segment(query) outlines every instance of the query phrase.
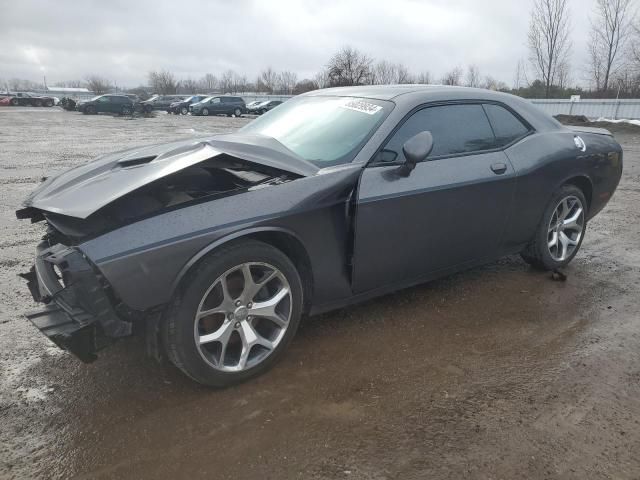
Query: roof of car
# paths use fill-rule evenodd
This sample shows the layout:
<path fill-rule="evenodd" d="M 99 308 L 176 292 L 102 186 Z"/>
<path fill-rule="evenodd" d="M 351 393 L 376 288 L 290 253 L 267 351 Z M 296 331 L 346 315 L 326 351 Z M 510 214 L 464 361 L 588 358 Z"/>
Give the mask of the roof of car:
<path fill-rule="evenodd" d="M 398 85 L 375 85 L 344 87 L 327 88 L 310 92 L 306 95 L 316 95 L 347 96 L 362 97 L 381 100 L 389 100 L 407 94 L 418 94 L 423 93 L 425 97 L 446 94 L 452 99 L 458 98 L 463 99 L 467 98 L 471 95 L 478 98 L 493 98 L 506 95 L 502 93 L 484 89 L 454 86 L 413 84 L 402 84 Z"/>
<path fill-rule="evenodd" d="M 505 104 L 514 109 L 539 131 L 557 129 L 562 126 L 552 117 L 526 100 L 511 94 L 476 88 L 438 85 L 402 84 L 404 85 L 379 85 L 329 88 L 317 90 L 303 94 L 302 96 L 327 96 L 358 97 L 384 101 L 392 101 L 399 106 L 402 114 L 416 106 L 433 102 L 452 101 L 492 101 Z"/>

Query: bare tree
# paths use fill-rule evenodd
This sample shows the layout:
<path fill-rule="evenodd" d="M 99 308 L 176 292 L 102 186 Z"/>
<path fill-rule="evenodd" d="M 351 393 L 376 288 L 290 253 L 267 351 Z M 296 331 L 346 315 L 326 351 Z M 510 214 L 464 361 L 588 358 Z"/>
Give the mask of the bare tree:
<path fill-rule="evenodd" d="M 421 84 L 431 84 L 432 80 L 431 74 L 427 71 L 423 71 L 416 76 L 416 83 Z"/>
<path fill-rule="evenodd" d="M 307 79 L 303 79 L 297 83 L 294 89 L 294 94 L 300 94 L 315 90 L 319 88 L 317 83 L 313 80 Z"/>
<path fill-rule="evenodd" d="M 215 91 L 218 87 L 218 80 L 216 76 L 210 73 L 206 73 L 200 81 L 201 86 L 205 91 L 210 92 Z"/>
<path fill-rule="evenodd" d="M 385 60 L 383 60 L 376 63 L 372 68 L 371 83 L 374 84 L 383 85 L 395 83 L 395 80 L 397 76 L 396 67 L 395 65 Z"/>
<path fill-rule="evenodd" d="M 552 86 L 557 79 L 559 71 L 559 66 L 565 64 L 568 68 L 568 51 L 570 47 L 569 34 L 569 16 L 567 0 L 534 0 L 534 5 L 531 14 L 528 41 L 530 52 L 530 62 L 545 85 L 546 96 L 548 97 Z"/>
<path fill-rule="evenodd" d="M 325 68 L 315 75 L 313 80 L 315 84 L 316 84 L 318 89 L 327 88 L 330 84 L 330 82 L 328 72 Z"/>
<path fill-rule="evenodd" d="M 194 94 L 198 92 L 199 88 L 199 83 L 193 79 L 189 78 L 185 79 L 180 82 L 180 89 L 181 93 L 192 94 Z"/>
<path fill-rule="evenodd" d="M 619 65 L 625 47 L 631 33 L 635 14 L 631 12 L 632 0 L 597 0 L 595 18 L 591 18 L 591 25 L 589 47 L 590 68 L 592 80 L 597 90 L 608 91 L 611 77 Z"/>
<path fill-rule="evenodd" d="M 95 75 L 91 75 L 86 78 L 86 84 L 88 89 L 92 92 L 98 95 L 106 93 L 112 88 L 111 82 L 105 78 Z"/>
<path fill-rule="evenodd" d="M 354 48 L 347 46 L 332 56 L 327 66 L 327 72 L 329 79 L 330 86 L 348 86 L 370 84 L 372 75 L 372 59 Z"/>
<path fill-rule="evenodd" d="M 444 74 L 441 82 L 443 85 L 460 86 L 463 74 L 463 68 L 457 67 Z"/>
<path fill-rule="evenodd" d="M 161 71 L 152 71 L 148 73 L 148 80 L 150 85 L 155 93 L 164 94 L 176 94 L 180 83 L 177 81 L 172 73 L 166 70 Z"/>
<path fill-rule="evenodd" d="M 297 74 L 293 72 L 289 71 L 282 71 L 278 76 L 278 86 L 280 91 L 284 94 L 291 95 L 295 88 L 297 81 Z"/>
<path fill-rule="evenodd" d="M 465 84 L 467 87 L 471 87 L 476 88 L 480 87 L 481 82 L 479 69 L 477 65 L 469 65 L 467 71 L 466 75 Z"/>
<path fill-rule="evenodd" d="M 525 87 L 529 84 L 527 76 L 525 61 L 521 59 L 517 64 L 514 79 L 513 89 L 518 90 Z"/>
<path fill-rule="evenodd" d="M 508 86 L 506 83 L 499 81 L 494 78 L 490 76 L 486 76 L 482 85 L 482 87 L 489 90 L 500 91 L 508 91 Z"/>
<path fill-rule="evenodd" d="M 235 93 L 235 89 L 236 85 L 234 81 L 237 75 L 233 70 L 230 69 L 223 73 L 219 81 L 219 90 L 223 93 Z"/>
<path fill-rule="evenodd" d="M 398 63 L 396 66 L 396 74 L 395 83 L 400 84 L 407 84 L 416 83 L 413 76 L 405 65 Z"/>
<path fill-rule="evenodd" d="M 278 77 L 277 73 L 270 67 L 268 67 L 262 71 L 259 78 L 266 92 L 273 93 L 277 85 Z"/>

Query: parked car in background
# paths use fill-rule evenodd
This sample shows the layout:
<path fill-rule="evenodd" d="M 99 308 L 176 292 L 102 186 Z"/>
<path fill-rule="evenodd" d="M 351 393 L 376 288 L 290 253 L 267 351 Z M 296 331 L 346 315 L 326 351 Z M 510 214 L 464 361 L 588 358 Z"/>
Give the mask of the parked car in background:
<path fill-rule="evenodd" d="M 284 102 L 277 100 L 270 100 L 268 101 L 259 102 L 258 104 L 251 107 L 247 106 L 247 113 L 251 113 L 259 115 L 263 114 L 279 105 Z"/>
<path fill-rule="evenodd" d="M 147 344 L 163 348 L 172 362 L 192 379 L 208 385 L 223 386 L 241 382 L 266 370 L 281 356 L 293 337 L 302 316 L 325 312 L 514 254 L 540 269 L 552 270 L 566 266 L 579 250 L 590 220 L 602 210 L 615 192 L 623 169 L 623 150 L 607 130 L 587 127 L 565 127 L 537 107 L 519 97 L 485 90 L 457 87 L 398 85 L 324 89 L 300 95 L 234 133 L 121 151 L 48 178 L 25 201 L 16 217 L 43 223 L 44 236 L 31 270 L 23 275 L 35 300 L 46 304 L 44 310 L 26 315 L 53 342 L 89 362 L 99 349 L 138 330 L 147 332 Z"/>
<path fill-rule="evenodd" d="M 265 101 L 259 100 L 261 101 L 253 101 L 246 104 L 247 111 L 248 111 L 254 107 L 264 102 Z"/>
<path fill-rule="evenodd" d="M 10 102 L 11 98 L 10 96 L 4 96 L 0 95 L 0 106 L 10 106 Z"/>
<path fill-rule="evenodd" d="M 174 102 L 182 100 L 187 96 L 185 95 L 156 95 L 145 101 L 141 102 L 142 108 L 144 112 L 149 113 L 154 110 L 168 110 L 169 106 Z"/>
<path fill-rule="evenodd" d="M 32 106 L 39 107 L 43 106 L 47 107 L 51 107 L 55 104 L 55 100 L 53 97 L 45 96 L 33 93 L 23 92 L 17 92 L 10 94 L 11 96 L 10 105 L 15 106 Z"/>
<path fill-rule="evenodd" d="M 181 100 L 173 102 L 169 106 L 167 110 L 169 113 L 185 115 L 189 113 L 189 106 L 195 103 L 197 103 L 203 100 L 208 96 L 204 95 L 193 95 Z"/>
<path fill-rule="evenodd" d="M 129 115 L 135 111 L 136 105 L 134 101 L 126 95 L 107 94 L 95 97 L 88 101 L 78 103 L 76 107 L 77 110 L 85 114 L 110 113 Z"/>
<path fill-rule="evenodd" d="M 219 115 L 224 114 L 230 116 L 240 117 L 244 113 L 246 113 L 246 105 L 244 101 L 241 97 L 233 96 L 212 96 L 206 98 L 200 102 L 193 104 L 189 107 L 189 111 L 194 115 L 202 115 L 206 116 L 211 115 Z"/>

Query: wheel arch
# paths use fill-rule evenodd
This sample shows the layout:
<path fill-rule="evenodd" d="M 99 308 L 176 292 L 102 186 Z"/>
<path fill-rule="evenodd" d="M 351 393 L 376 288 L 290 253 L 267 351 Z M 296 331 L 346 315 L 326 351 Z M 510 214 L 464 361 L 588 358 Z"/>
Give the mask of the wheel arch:
<path fill-rule="evenodd" d="M 587 202 L 587 208 L 590 208 L 592 203 L 593 185 L 591 179 L 585 175 L 579 175 L 567 179 L 560 185 L 573 185 L 580 189 L 583 193 Z"/>
<path fill-rule="evenodd" d="M 279 227 L 259 227 L 235 232 L 220 239 L 208 245 L 193 255 L 180 271 L 174 280 L 171 287 L 171 296 L 174 296 L 183 280 L 198 263 L 209 254 L 224 246 L 244 240 L 256 240 L 268 244 L 284 253 L 292 262 L 296 268 L 301 278 L 303 286 L 303 313 L 308 313 L 311 307 L 314 281 L 311 261 L 307 251 L 301 239 L 292 231 Z"/>

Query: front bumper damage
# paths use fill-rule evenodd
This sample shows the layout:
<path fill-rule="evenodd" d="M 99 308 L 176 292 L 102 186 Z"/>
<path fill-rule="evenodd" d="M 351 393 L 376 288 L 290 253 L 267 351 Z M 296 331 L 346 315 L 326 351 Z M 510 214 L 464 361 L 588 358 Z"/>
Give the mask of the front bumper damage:
<path fill-rule="evenodd" d="M 61 348 L 72 353 L 85 363 L 97 359 L 96 352 L 113 342 L 117 338 L 132 335 L 132 323 L 119 317 L 114 307 L 114 301 L 110 298 L 109 287 L 102 279 L 79 249 L 59 244 L 51 246 L 44 240 L 37 248 L 35 264 L 30 271 L 20 276 L 27 280 L 29 289 L 35 301 L 46 303 L 45 309 L 25 314 L 27 318 L 45 335 Z"/>

